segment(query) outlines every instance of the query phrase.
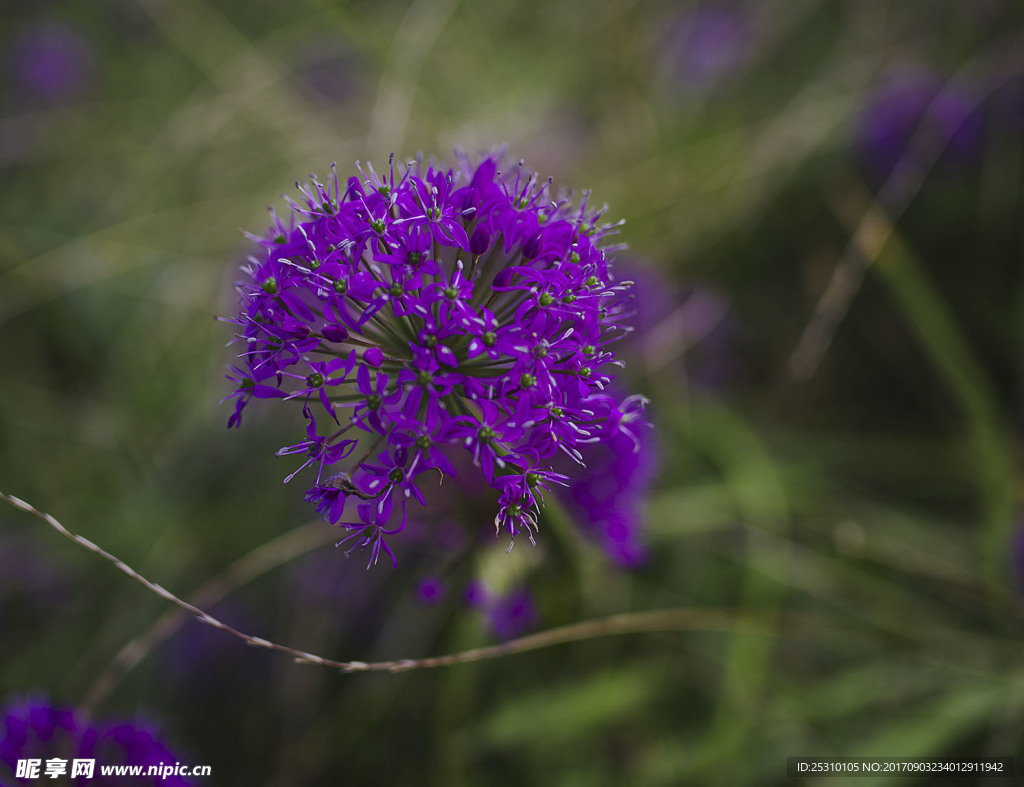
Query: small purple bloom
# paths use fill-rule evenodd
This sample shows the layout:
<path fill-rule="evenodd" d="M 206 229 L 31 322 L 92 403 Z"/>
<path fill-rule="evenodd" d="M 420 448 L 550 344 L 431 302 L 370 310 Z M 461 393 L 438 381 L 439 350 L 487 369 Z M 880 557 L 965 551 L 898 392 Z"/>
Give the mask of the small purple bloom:
<path fill-rule="evenodd" d="M 534 540 L 545 491 L 567 479 L 552 470 L 553 458 L 565 454 L 579 461 L 582 447 L 620 435 L 635 445 L 646 401 L 641 397 L 612 398 L 607 391 L 620 364 L 613 345 L 626 331 L 623 304 L 630 284 L 613 279 L 608 240 L 620 223 L 603 223 L 584 192 L 579 207 L 521 164 L 502 174 L 500 155 L 486 155 L 474 162 L 461 152 L 455 170 L 412 160 L 401 172 L 392 161 L 385 174 L 357 164 L 361 178 L 304 183 L 287 219 L 271 212 L 271 225 L 263 236 L 251 236 L 260 247 L 238 284 L 239 312 L 233 320 L 240 361 L 227 376 L 236 386 L 230 425 L 240 425 L 243 409 L 253 400 L 301 401 L 307 437 L 278 451 L 279 455 L 300 455 L 304 460 L 286 480 L 307 469 L 316 475 L 306 497 L 328 521 L 349 531 L 341 543 L 367 551 L 372 565 L 383 552 L 395 558 L 387 539 L 405 529 L 408 502 L 427 505 L 421 489 L 428 473 L 440 480 L 456 474 L 449 455 L 464 451 L 500 497 L 494 525 L 513 542 L 520 533 Z M 345 502 L 358 497 L 357 517 L 345 522 Z M 338 469 L 351 455 L 359 458 Z"/>
<path fill-rule="evenodd" d="M 444 596 L 444 586 L 439 578 L 433 576 L 423 577 L 417 588 L 417 597 L 421 603 L 429 605 L 435 604 L 442 600 Z"/>
<path fill-rule="evenodd" d="M 341 517 L 350 491 L 346 491 L 350 483 L 347 474 L 343 472 L 332 476 L 322 483 L 318 483 L 305 494 L 305 501 L 315 505 L 317 511 L 325 521 L 336 524 Z"/>
<path fill-rule="evenodd" d="M 307 455 L 306 461 L 295 471 L 285 478 L 286 484 L 306 467 L 312 465 L 317 466 L 317 487 L 321 482 L 324 468 L 348 457 L 356 447 L 356 441 L 337 439 L 338 432 L 331 436 L 319 435 L 316 421 L 308 407 L 304 406 L 303 413 L 307 420 L 307 439 L 293 445 L 283 447 L 277 451 L 278 457 L 298 453 Z M 335 415 L 331 409 L 328 414 Z"/>
<path fill-rule="evenodd" d="M 488 593 L 486 587 L 482 581 L 475 580 L 465 587 L 464 596 L 466 604 L 472 608 L 477 609 L 483 609 L 488 599 Z"/>

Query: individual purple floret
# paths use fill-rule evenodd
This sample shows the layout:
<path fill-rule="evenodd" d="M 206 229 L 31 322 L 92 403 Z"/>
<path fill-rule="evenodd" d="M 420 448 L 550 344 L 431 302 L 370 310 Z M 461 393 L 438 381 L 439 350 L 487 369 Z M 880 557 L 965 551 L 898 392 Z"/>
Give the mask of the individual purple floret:
<path fill-rule="evenodd" d="M 236 386 L 230 425 L 240 425 L 245 407 L 254 399 L 290 401 L 305 416 L 305 437 L 278 452 L 293 457 L 296 469 L 312 478 L 306 497 L 327 520 L 350 531 L 343 543 L 368 551 L 372 564 L 382 552 L 393 556 L 386 538 L 404 529 L 410 499 L 422 504 L 426 472 L 439 479 L 455 474 L 447 454 L 463 449 L 499 496 L 495 530 L 534 541 L 545 491 L 567 481 L 551 469 L 552 459 L 564 455 L 580 461 L 584 446 L 622 436 L 635 451 L 646 399 L 634 395 L 618 402 L 606 393 L 617 367 L 614 341 L 629 330 L 624 296 L 631 283 L 613 281 L 608 254 L 618 247 L 602 245 L 620 224 L 602 224 L 585 191 L 578 207 L 520 164 L 503 173 L 500 154 L 485 155 L 475 165 L 461 152 L 455 171 L 417 160 L 379 175 L 371 166 L 345 181 L 334 172 L 325 184 L 312 176 L 286 219 L 272 212 L 273 224 L 263 236 L 249 236 L 260 245 L 237 287 L 241 304 L 234 322 L 240 359 L 227 376 Z M 345 514 L 347 500 L 358 498 L 357 515 Z"/>
<path fill-rule="evenodd" d="M 175 766 L 181 762 L 148 728 L 134 723 L 116 722 L 99 724 L 88 722 L 72 710 L 55 707 L 43 701 L 30 700 L 11 704 L 0 710 L 0 785 L 12 785 L 38 780 L 50 781 L 59 777 L 61 784 L 106 786 L 124 783 L 124 776 L 102 775 L 101 766 L 143 766 L 143 777 L 132 777 L 133 784 L 158 784 L 173 787 L 185 787 L 194 783 L 169 771 L 166 777 L 145 775 L 150 766 Z M 18 760 L 40 760 L 38 776 L 24 781 L 18 778 Z M 44 770 L 48 760 L 59 760 L 63 769 L 61 774 L 48 778 Z M 94 761 L 92 773 L 75 772 L 76 761 Z"/>

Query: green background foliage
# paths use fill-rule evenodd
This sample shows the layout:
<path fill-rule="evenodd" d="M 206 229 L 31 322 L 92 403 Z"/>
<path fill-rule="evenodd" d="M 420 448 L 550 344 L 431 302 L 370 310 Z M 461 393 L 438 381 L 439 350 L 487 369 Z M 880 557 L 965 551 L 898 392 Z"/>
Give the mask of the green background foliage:
<path fill-rule="evenodd" d="M 671 33 L 713 4 L 603 0 L 412 1 L 124 0 L 53 2 L 0 10 L 5 72 L 0 103 L 0 489 L 28 500 L 183 596 L 255 549 L 306 526 L 309 554 L 274 553 L 269 566 L 214 608 L 243 630 L 337 659 L 419 658 L 489 643 L 481 617 L 463 604 L 462 589 L 472 577 L 513 577 L 533 590 L 542 628 L 631 611 L 692 606 L 755 615 L 762 627 L 679 631 L 590 640 L 441 670 L 343 676 L 256 650 L 190 622 L 102 695 L 93 715 L 152 721 L 186 762 L 212 764 L 215 784 L 782 785 L 787 756 L 1006 756 L 1022 753 L 1024 726 L 1021 566 L 1012 561 L 1019 527 L 1024 305 L 1021 128 L 992 108 L 1023 77 L 1021 11 L 1016 3 L 785 0 L 728 4 L 747 24 L 742 56 L 716 79 L 698 84 L 672 63 L 692 42 Z M 252 412 L 242 430 L 225 430 L 229 327 L 212 318 L 233 311 L 232 280 L 250 248 L 237 229 L 263 230 L 266 205 L 299 178 L 364 161 L 500 146 L 560 184 L 589 189 L 625 223 L 619 269 L 657 273 L 674 305 L 639 341 L 624 377 L 652 400 L 661 469 L 644 509 L 652 559 L 638 572 L 620 571 L 557 510 L 544 523 L 536 550 L 483 540 L 457 552 L 429 542 L 372 571 L 330 546 L 335 533 L 312 518 L 298 487 L 278 484 L 292 468 L 272 454 L 302 427 L 296 413 Z M 0 697 L 40 696 L 81 708 L 120 649 L 167 611 L 165 603 L 29 517 L 5 506 L 0 526 Z M 858 117 L 888 73 L 926 67 L 944 84 L 963 83 L 985 122 L 972 160 L 918 165 L 916 187 L 894 198 L 864 164 L 857 145 Z M 79 32 L 92 52 L 87 83 L 74 97 L 46 101 L 17 84 L 18 42 L 39 24 L 58 22 Z M 704 346 L 678 322 L 693 286 L 727 298 L 735 332 L 729 348 Z M 714 389 L 692 384 L 690 370 L 724 352 L 737 370 Z M 417 582 L 441 574 L 447 593 L 434 607 L 416 601 Z M 489 520 L 466 501 L 461 523 L 487 536 Z M 812 364 L 798 350 L 804 338 L 821 350 Z"/>

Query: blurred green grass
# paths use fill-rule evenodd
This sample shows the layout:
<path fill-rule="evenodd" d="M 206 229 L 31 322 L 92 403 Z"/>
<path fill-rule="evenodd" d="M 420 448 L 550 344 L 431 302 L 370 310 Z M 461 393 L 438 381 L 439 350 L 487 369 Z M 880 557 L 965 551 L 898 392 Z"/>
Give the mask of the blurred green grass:
<path fill-rule="evenodd" d="M 311 519 L 298 490 L 277 485 L 287 470 L 272 456 L 298 426 L 255 414 L 244 431 L 226 432 L 225 327 L 212 319 L 233 309 L 232 279 L 249 249 L 237 229 L 261 230 L 265 206 L 307 173 L 361 161 L 509 145 L 510 156 L 610 204 L 609 218 L 625 217 L 623 268 L 637 261 L 662 278 L 665 293 L 702 285 L 728 298 L 738 372 L 714 390 L 696 384 L 702 352 L 666 317 L 672 362 L 654 364 L 640 352 L 625 376 L 651 397 L 662 468 L 646 508 L 652 559 L 640 572 L 623 573 L 565 523 L 551 522 L 537 551 L 511 566 L 535 593 L 542 627 L 632 610 L 688 605 L 761 611 L 778 621 L 778 635 L 693 631 L 591 641 L 438 672 L 342 677 L 262 655 L 229 639 L 176 678 L 174 649 L 157 650 L 95 712 L 155 719 L 189 760 L 214 765 L 214 783 L 661 784 L 783 784 L 786 756 L 1002 756 L 1020 754 L 1024 727 L 1019 548 L 1023 306 L 1020 127 L 994 110 L 1001 87 L 1020 83 L 1021 10 L 1011 2 L 935 3 L 926 15 L 908 5 L 879 2 L 676 3 L 554 0 L 269 3 L 216 0 L 109 2 L 3 9 L 4 79 L 0 102 L 0 301 L 5 371 L 0 376 L 0 488 L 30 501 L 164 585 L 185 594 L 249 551 Z M 511 570 L 480 545 L 456 555 L 432 545 L 370 572 L 328 547 L 260 577 L 231 596 L 254 633 L 341 659 L 429 656 L 487 642 L 481 621 L 461 603 L 461 586 L 481 571 Z M 165 611 L 163 603 L 11 509 L 0 513 L 0 552 L 28 548 L 43 564 L 41 586 L 0 576 L 0 697 L 42 693 L 68 706 L 80 703 L 118 650 Z M 890 72 L 924 66 L 944 83 L 966 72 L 985 125 L 976 159 L 928 168 L 911 200 L 895 211 L 864 161 L 856 133 L 870 99 Z M 88 80 L 74 94 L 46 96 L 25 87 L 19 45 L 44 23 L 72 29 L 89 50 Z M 787 365 L 829 283 L 851 258 L 866 266 L 813 376 L 795 381 Z M 719 31 L 710 64 L 693 60 L 702 13 L 741 20 L 738 38 Z M 443 572 L 449 592 L 438 607 L 417 604 L 416 582 Z M 787 632 L 787 616 L 809 613 L 835 623 L 822 632 Z M 893 237 L 873 247 L 862 220 L 878 209 Z M 295 583 L 326 571 L 326 598 L 302 596 Z"/>

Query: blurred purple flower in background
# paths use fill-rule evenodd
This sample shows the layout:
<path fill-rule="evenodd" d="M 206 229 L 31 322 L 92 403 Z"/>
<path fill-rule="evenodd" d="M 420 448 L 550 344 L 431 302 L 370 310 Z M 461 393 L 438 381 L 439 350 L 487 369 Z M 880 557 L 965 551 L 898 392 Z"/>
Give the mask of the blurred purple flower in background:
<path fill-rule="evenodd" d="M 512 639 L 520 635 L 537 623 L 538 618 L 530 592 L 525 587 L 514 587 L 501 593 L 490 591 L 483 582 L 478 580 L 471 583 L 465 590 L 464 597 L 469 606 L 479 610 L 484 614 L 488 629 L 495 638 L 502 640 Z"/>
<path fill-rule="evenodd" d="M 14 83 L 18 90 L 33 98 L 46 102 L 58 102 L 80 95 L 87 85 L 91 77 L 94 63 L 92 46 L 84 35 L 73 27 L 63 22 L 48 22 L 24 29 L 17 35 L 9 56 L 9 63 Z"/>
<path fill-rule="evenodd" d="M 489 595 L 487 589 L 481 580 L 475 580 L 468 585 L 464 592 L 464 598 L 467 605 L 473 608 L 482 609 Z"/>
<path fill-rule="evenodd" d="M 871 175 L 880 178 L 888 176 L 900 160 L 908 155 L 915 156 L 910 165 L 929 166 L 935 155 L 940 154 L 944 163 L 961 165 L 976 162 L 982 149 L 984 135 L 983 120 L 977 101 L 963 86 L 950 83 L 933 73 L 923 70 L 903 70 L 891 74 L 879 83 L 865 101 L 856 124 L 855 141 L 859 156 Z"/>
<path fill-rule="evenodd" d="M 569 506 L 580 529 L 598 541 L 610 559 L 619 566 L 633 568 L 643 564 L 647 557 L 644 535 L 645 522 L 641 508 L 656 473 L 657 461 L 652 430 L 639 431 L 640 450 L 634 450 L 634 444 L 621 436 L 615 436 L 584 453 L 587 465 L 573 481 L 565 496 L 569 498 Z"/>
<path fill-rule="evenodd" d="M 435 604 L 442 600 L 444 596 L 444 586 L 440 579 L 434 576 L 427 576 L 422 579 L 417 588 L 417 598 L 421 603 L 431 605 Z"/>
<path fill-rule="evenodd" d="M 685 9 L 671 23 L 664 49 L 665 70 L 670 79 L 684 88 L 703 90 L 713 88 L 727 81 L 738 72 L 749 59 L 753 50 L 753 27 L 750 15 L 738 6 L 722 3 L 706 3 Z"/>
<path fill-rule="evenodd" d="M 69 780 L 71 784 L 98 786 L 124 784 L 124 776 L 101 776 L 100 765 L 174 765 L 181 760 L 164 745 L 146 725 L 125 722 L 89 723 L 73 710 L 56 707 L 38 699 L 11 703 L 0 712 L 0 786 L 26 782 L 16 778 L 18 760 L 60 758 L 65 760 L 67 771 L 60 783 L 69 783 L 66 779 L 71 776 L 73 759 L 96 760 L 93 778 L 77 777 Z M 167 777 L 132 777 L 132 784 L 158 784 L 173 787 L 186 787 L 194 782 L 169 774 Z"/>
<path fill-rule="evenodd" d="M 731 302 L 725 294 L 709 284 L 692 282 L 679 287 L 657 270 L 643 263 L 631 262 L 621 267 L 620 275 L 633 281 L 630 324 L 634 331 L 623 341 L 622 354 L 629 364 L 639 364 L 649 375 L 674 366 L 685 378 L 686 383 L 708 391 L 721 391 L 736 381 L 742 369 L 739 327 Z"/>
<path fill-rule="evenodd" d="M 538 618 L 530 592 L 524 588 L 516 588 L 493 600 L 487 607 L 487 616 L 490 629 L 496 638 L 504 640 L 511 639 L 520 635 L 536 623 Z"/>

